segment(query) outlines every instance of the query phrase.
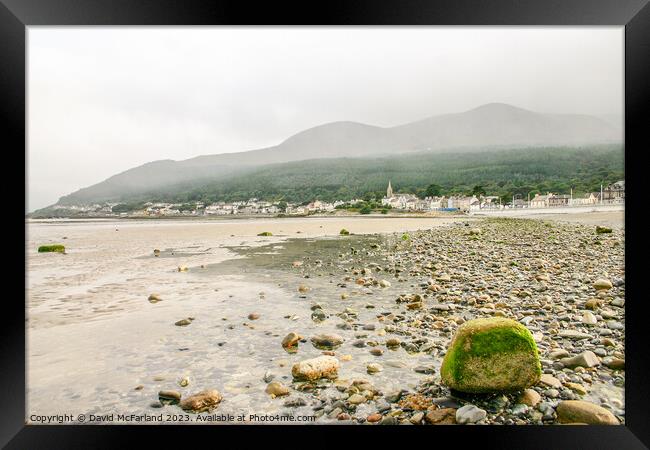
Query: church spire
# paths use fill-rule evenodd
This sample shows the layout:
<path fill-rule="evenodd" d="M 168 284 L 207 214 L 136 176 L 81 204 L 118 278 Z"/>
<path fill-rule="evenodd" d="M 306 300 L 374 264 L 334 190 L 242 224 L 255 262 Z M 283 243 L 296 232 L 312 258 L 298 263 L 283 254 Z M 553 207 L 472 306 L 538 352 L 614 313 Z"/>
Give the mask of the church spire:
<path fill-rule="evenodd" d="M 392 198 L 393 196 L 393 191 L 392 189 L 390 179 L 388 184 L 387 191 L 387 198 Z"/>

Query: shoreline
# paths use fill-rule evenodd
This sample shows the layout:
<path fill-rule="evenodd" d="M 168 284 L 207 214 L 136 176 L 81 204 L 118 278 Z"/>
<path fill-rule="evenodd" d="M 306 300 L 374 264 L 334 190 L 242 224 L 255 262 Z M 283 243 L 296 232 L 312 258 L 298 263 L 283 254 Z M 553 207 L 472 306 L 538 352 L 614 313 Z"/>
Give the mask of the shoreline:
<path fill-rule="evenodd" d="M 68 218 L 26 218 L 26 223 L 51 223 L 109 221 L 154 221 L 158 220 L 163 221 L 203 221 L 207 222 L 218 221 L 258 220 L 270 220 L 275 219 L 279 220 L 300 219 L 352 219 L 356 218 L 363 219 L 384 219 L 407 218 L 417 219 L 428 218 L 443 218 L 468 217 L 468 214 L 460 213 L 438 212 L 440 213 L 413 213 L 379 214 L 375 213 L 369 214 L 350 213 L 348 214 L 321 214 L 299 215 L 265 215 L 259 214 L 243 215 L 215 215 L 193 216 L 134 216 L 124 217 L 112 216 Z"/>
<path fill-rule="evenodd" d="M 279 220 L 298 219 L 339 219 L 343 218 L 378 219 L 411 218 L 415 219 L 430 218 L 460 218 L 483 217 L 534 217 L 541 216 L 574 215 L 597 213 L 625 212 L 625 204 L 606 205 L 572 206 L 543 208 L 499 209 L 495 210 L 485 209 L 466 212 L 445 212 L 441 211 L 419 212 L 403 212 L 383 214 L 378 213 L 364 214 L 354 213 L 345 211 L 333 213 L 321 213 L 298 215 L 266 215 L 262 214 L 234 215 L 169 216 L 128 216 L 122 217 L 114 216 L 78 217 L 44 218 L 25 217 L 26 223 L 64 223 L 122 221 L 202 221 L 206 222 L 221 221 L 254 220 L 266 220 L 275 219 Z"/>

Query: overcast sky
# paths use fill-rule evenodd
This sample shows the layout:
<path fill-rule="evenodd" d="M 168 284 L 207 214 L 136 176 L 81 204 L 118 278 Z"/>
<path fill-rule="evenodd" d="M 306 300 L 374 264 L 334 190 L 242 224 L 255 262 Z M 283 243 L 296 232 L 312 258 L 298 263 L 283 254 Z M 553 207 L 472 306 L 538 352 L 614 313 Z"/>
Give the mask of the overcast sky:
<path fill-rule="evenodd" d="M 623 108 L 623 27 L 541 28 L 493 27 L 468 28 L 434 27 L 332 27 L 296 28 L 270 27 L 136 28 L 114 27 L 28 27 L 28 211 L 55 203 L 59 197 L 138 165 L 161 158 L 179 160 L 205 154 L 241 151 L 274 145 L 304 129 L 331 121 L 348 120 L 383 126 L 392 126 L 438 114 L 464 111 L 489 102 L 502 102 L 540 112 L 621 115 Z"/>

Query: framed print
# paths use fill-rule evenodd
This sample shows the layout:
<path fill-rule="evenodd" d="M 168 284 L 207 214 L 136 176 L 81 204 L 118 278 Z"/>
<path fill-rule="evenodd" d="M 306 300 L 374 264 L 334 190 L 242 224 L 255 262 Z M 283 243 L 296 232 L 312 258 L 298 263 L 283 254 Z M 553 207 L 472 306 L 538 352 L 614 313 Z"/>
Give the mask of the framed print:
<path fill-rule="evenodd" d="M 310 11 L 287 4 L 255 6 L 232 2 L 3 1 L 0 7 L 5 155 L 24 155 L 25 209 L 17 233 L 25 236 L 24 251 L 24 304 L 8 296 L 2 330 L 5 411 L 1 442 L 8 448 L 114 447 L 142 432 L 152 442 L 177 438 L 186 446 L 189 432 L 209 438 L 251 431 L 309 441 L 322 430 L 373 435 L 420 433 L 453 442 L 470 437 L 495 448 L 647 448 L 648 432 L 643 261 L 642 179 L 640 157 L 647 148 L 648 1 L 480 2 L 335 2 Z M 6 203 L 12 205 L 13 183 L 6 181 Z M 7 267 L 18 272 L 18 264 L 8 258 Z"/>

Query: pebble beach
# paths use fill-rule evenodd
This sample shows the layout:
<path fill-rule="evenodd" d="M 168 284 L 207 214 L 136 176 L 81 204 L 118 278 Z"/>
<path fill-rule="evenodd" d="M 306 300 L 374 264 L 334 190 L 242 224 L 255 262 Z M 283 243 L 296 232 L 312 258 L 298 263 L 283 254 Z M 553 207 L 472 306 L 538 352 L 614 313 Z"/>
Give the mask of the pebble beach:
<path fill-rule="evenodd" d="M 560 423 L 625 424 L 625 290 L 623 211 L 573 215 L 514 218 L 452 216 L 441 218 L 320 218 L 151 223 L 120 221 L 29 223 L 27 247 L 27 414 L 82 414 L 95 417 L 122 414 L 173 414 L 177 422 L 197 422 L 196 418 L 218 415 L 247 418 L 233 423 L 301 423 L 281 419 L 301 416 L 322 424 L 458 424 L 547 425 Z M 529 330 L 537 348 L 541 377 L 525 389 L 477 394 L 453 390 L 441 379 L 441 365 L 459 328 L 473 319 L 511 319 Z M 37 253 L 36 247 L 46 244 L 65 244 L 67 253 Z"/>

